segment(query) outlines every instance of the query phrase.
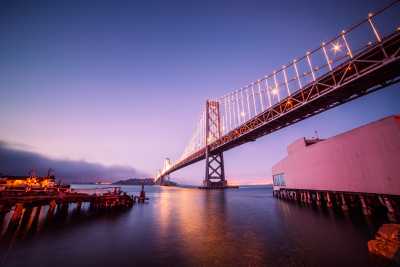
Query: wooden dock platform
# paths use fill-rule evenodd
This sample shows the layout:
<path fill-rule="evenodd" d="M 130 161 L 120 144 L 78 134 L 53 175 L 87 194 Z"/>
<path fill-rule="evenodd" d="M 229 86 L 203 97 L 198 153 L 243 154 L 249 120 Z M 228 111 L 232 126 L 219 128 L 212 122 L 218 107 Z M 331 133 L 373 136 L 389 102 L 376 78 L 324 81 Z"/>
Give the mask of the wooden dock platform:
<path fill-rule="evenodd" d="M 20 221 L 25 210 L 29 210 L 35 207 L 49 206 L 48 212 L 53 214 L 57 207 L 65 209 L 68 209 L 69 204 L 75 203 L 79 210 L 83 203 L 90 203 L 90 210 L 106 210 L 127 209 L 133 206 L 136 202 L 136 198 L 125 193 L 116 187 L 110 192 L 106 192 L 102 194 L 94 193 L 92 194 L 79 192 L 75 192 L 71 189 L 65 190 L 60 190 L 56 188 L 49 190 L 34 190 L 30 191 L 20 190 L 6 190 L 0 191 L 0 221 L 8 212 L 13 211 L 11 222 L 18 222 Z"/>

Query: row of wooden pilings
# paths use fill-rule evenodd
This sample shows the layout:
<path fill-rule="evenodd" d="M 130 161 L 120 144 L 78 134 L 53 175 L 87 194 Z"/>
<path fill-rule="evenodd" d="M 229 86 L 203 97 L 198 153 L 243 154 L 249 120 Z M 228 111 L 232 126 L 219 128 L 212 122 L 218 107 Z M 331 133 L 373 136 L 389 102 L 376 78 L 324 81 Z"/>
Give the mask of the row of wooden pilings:
<path fill-rule="evenodd" d="M 38 224 L 40 214 L 44 211 L 45 206 L 49 206 L 48 207 L 46 219 L 50 219 L 54 216 L 56 211 L 62 213 L 67 214 L 69 205 L 66 203 L 58 203 L 58 205 L 54 199 L 47 204 L 43 203 L 16 203 L 10 207 L 9 205 L 5 206 L 0 203 L 0 225 L 2 225 L 6 228 L 1 229 L 0 234 L 11 234 L 18 230 L 27 227 L 29 230 L 34 225 Z M 82 204 L 83 203 L 79 202 L 76 207 L 79 212 Z M 10 219 L 7 221 L 5 220 L 7 213 L 10 213 L 11 216 L 7 216 Z"/>
<path fill-rule="evenodd" d="M 52 218 L 57 210 L 57 213 L 68 214 L 70 204 L 75 203 L 75 212 L 80 213 L 83 203 L 89 203 L 89 210 L 96 212 L 103 211 L 122 210 L 132 207 L 136 202 L 140 202 L 140 198 L 130 196 L 125 194 L 96 196 L 84 194 L 68 194 L 62 198 L 58 197 L 43 199 L 39 201 L 33 197 L 28 198 L 23 196 L 17 197 L 16 201 L 10 202 L 0 202 L 0 226 L 6 223 L 6 227 L 11 230 L 17 228 L 20 224 L 36 222 L 44 206 L 48 206 L 46 218 Z M 4 222 L 5 219 L 8 212 L 11 215 L 7 216 L 9 222 Z"/>
<path fill-rule="evenodd" d="M 329 208 L 337 207 L 347 212 L 350 208 L 361 207 L 363 214 L 368 216 L 373 214 L 374 211 L 379 208 L 386 208 L 389 217 L 394 218 L 399 214 L 399 199 L 394 196 L 388 195 L 344 192 L 322 191 L 292 189 L 281 189 L 279 190 L 274 190 L 273 195 L 280 199 L 289 200 L 307 204 L 314 204 L 318 206 L 324 205 Z"/>

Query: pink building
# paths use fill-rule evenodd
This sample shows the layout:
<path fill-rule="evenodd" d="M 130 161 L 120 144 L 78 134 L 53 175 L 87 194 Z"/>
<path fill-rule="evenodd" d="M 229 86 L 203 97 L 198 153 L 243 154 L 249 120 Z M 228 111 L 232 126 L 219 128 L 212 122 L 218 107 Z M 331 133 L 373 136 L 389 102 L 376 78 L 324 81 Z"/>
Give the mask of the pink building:
<path fill-rule="evenodd" d="M 289 155 L 273 166 L 272 170 L 274 185 L 274 191 L 282 189 L 347 192 L 356 192 L 390 195 L 400 195 L 400 115 L 387 117 L 325 140 L 317 139 L 300 139 L 289 145 L 287 149 Z"/>

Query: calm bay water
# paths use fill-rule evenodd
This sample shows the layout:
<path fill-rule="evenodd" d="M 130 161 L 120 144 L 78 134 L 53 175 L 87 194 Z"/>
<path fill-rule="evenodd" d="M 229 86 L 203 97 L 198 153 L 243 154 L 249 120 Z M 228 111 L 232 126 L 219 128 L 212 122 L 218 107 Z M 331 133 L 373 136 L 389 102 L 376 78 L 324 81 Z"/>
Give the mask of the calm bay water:
<path fill-rule="evenodd" d="M 360 214 L 343 214 L 342 212 L 316 208 L 283 201 L 273 198 L 271 188 L 245 188 L 222 191 L 204 191 L 193 189 L 154 186 L 145 188 L 147 194 L 150 199 L 148 204 L 136 205 L 128 211 L 97 214 L 92 214 L 84 208 L 79 215 L 74 212 L 74 206 L 70 207 L 69 215 L 57 214 L 51 219 L 46 218 L 46 209 L 42 210 L 38 223 L 26 229 L 20 229 L 12 235 L 5 234 L 4 222 L 1 230 L 2 236 L 0 242 L 0 266 L 177 266 L 366 266 L 392 266 L 389 262 L 369 254 L 367 248 L 367 241 L 372 238 L 381 223 L 385 222 L 385 218 L 367 220 Z M 136 186 L 123 186 L 122 189 L 132 194 L 138 194 L 140 188 Z"/>

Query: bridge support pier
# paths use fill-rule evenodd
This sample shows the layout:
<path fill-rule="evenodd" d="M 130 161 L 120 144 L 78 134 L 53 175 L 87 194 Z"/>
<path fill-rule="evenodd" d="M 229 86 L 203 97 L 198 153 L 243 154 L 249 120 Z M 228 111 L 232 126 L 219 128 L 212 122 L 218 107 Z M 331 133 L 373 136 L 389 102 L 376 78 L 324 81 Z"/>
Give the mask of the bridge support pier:
<path fill-rule="evenodd" d="M 170 176 L 168 173 L 167 175 L 161 176 L 158 181 L 157 184 L 161 185 L 162 186 L 171 184 L 170 183 Z"/>
<path fill-rule="evenodd" d="M 205 169 L 205 178 L 203 182 L 203 187 L 199 187 L 202 189 L 219 189 L 230 188 L 233 186 L 228 186 L 225 177 L 223 151 L 217 152 L 209 150 L 209 144 L 222 137 L 221 128 L 222 130 L 221 124 L 220 107 L 218 101 L 213 101 L 209 100 L 206 102 L 205 123 L 205 146 L 206 150 L 205 155 L 206 164 Z"/>
<path fill-rule="evenodd" d="M 205 178 L 203 182 L 203 188 L 206 189 L 222 189 L 227 187 L 227 182 L 225 178 L 224 163 L 223 157 L 223 153 L 218 153 L 214 155 L 209 155 L 207 151 L 206 156 L 206 163 Z"/>

